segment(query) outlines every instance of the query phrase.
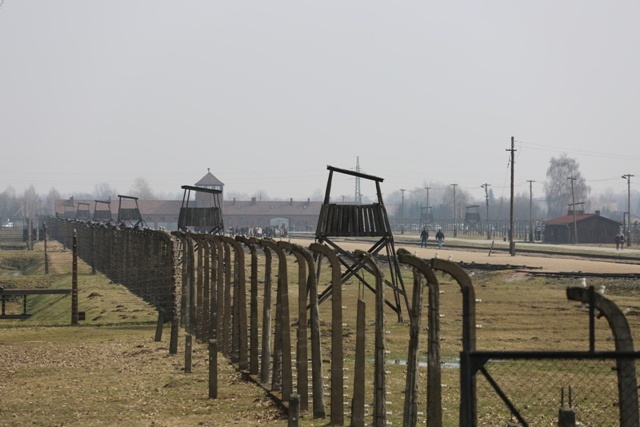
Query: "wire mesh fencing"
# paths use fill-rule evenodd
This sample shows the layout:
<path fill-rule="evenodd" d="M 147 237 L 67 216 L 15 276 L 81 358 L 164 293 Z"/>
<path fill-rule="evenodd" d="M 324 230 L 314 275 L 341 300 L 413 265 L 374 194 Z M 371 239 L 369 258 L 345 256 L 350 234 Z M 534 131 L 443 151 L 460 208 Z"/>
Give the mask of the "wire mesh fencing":
<path fill-rule="evenodd" d="M 573 412 L 576 426 L 608 426 L 623 425 L 620 420 L 626 417 L 620 410 L 618 387 L 617 362 L 615 358 L 594 357 L 584 359 L 580 358 L 510 359 L 496 359 L 488 361 L 477 375 L 477 404 L 478 426 L 528 425 L 532 426 L 557 425 L 564 412 Z M 512 405 L 519 417 L 515 415 L 508 405 Z"/>

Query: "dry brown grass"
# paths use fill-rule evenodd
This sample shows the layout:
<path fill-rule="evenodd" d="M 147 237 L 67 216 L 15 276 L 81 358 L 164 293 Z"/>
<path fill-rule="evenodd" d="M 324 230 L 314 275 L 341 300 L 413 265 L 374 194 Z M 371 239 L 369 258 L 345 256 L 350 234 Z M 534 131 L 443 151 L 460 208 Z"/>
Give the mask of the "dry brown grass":
<path fill-rule="evenodd" d="M 193 373 L 185 374 L 183 355 L 168 355 L 167 330 L 161 343 L 154 342 L 155 310 L 120 286 L 99 275 L 92 276 L 87 265 L 80 263 L 80 309 L 87 313 L 87 320 L 79 327 L 69 327 L 69 301 L 63 298 L 35 300 L 30 309 L 36 313 L 29 321 L 1 321 L 0 330 L 0 424 L 9 426 L 52 425 L 80 426 L 91 425 L 105 426 L 262 425 L 266 424 L 285 425 L 281 412 L 258 386 L 244 379 L 220 356 L 219 398 L 208 400 L 207 353 L 203 344 L 195 344 Z M 487 350 L 587 350 L 587 314 L 578 304 L 566 300 L 565 287 L 580 285 L 577 279 L 538 278 L 511 271 L 494 273 L 475 271 L 473 277 L 477 297 L 477 348 Z M 395 314 L 386 309 L 386 315 L 389 404 L 390 419 L 395 426 L 401 424 L 408 332 L 407 324 L 397 322 Z M 455 362 L 461 348 L 461 298 L 458 286 L 449 276 L 438 274 L 441 285 L 441 343 L 443 361 Z M 589 284 L 608 287 L 606 295 L 622 307 L 631 309 L 627 315 L 636 343 L 640 338 L 640 306 L 637 280 L 591 279 Z M 360 286 L 353 281 L 344 287 L 344 318 L 346 394 L 351 393 L 355 334 L 355 308 Z M 458 379 L 457 369 L 443 369 L 443 401 L 446 425 L 457 425 Z M 51 286 L 70 287 L 70 253 L 58 247 L 50 252 Z M 323 329 L 324 369 L 327 376 L 330 368 L 330 300 L 321 306 L 321 318 L 325 320 Z M 612 350 L 609 328 L 603 319 L 597 321 L 597 350 Z M 290 262 L 289 280 L 290 286 L 289 299 L 292 304 L 297 300 L 297 265 Z M 366 291 L 368 340 L 373 341 L 373 293 Z M 312 420 L 305 416 L 301 425 L 325 425 L 328 420 Z M 44 278 L 39 263 L 28 277 Z M 421 392 L 423 396 L 426 372 L 421 370 Z M 373 353 L 370 347 L 367 359 L 369 376 Z M 407 287 L 412 284 L 408 269 L 405 273 Z"/>

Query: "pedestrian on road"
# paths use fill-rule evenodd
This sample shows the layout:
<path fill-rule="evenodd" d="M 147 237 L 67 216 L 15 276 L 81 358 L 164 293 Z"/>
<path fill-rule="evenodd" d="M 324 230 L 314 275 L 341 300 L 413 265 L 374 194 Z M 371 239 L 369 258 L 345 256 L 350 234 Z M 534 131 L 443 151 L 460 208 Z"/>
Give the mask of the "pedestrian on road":
<path fill-rule="evenodd" d="M 420 236 L 421 238 L 421 248 L 426 248 L 427 246 L 427 242 L 429 235 L 427 230 L 425 229 L 427 228 L 423 228 L 423 229 Z"/>
<path fill-rule="evenodd" d="M 441 229 L 439 229 L 435 236 L 438 243 L 438 247 L 441 248 L 444 240 L 445 240 L 445 238 L 444 234 Z"/>

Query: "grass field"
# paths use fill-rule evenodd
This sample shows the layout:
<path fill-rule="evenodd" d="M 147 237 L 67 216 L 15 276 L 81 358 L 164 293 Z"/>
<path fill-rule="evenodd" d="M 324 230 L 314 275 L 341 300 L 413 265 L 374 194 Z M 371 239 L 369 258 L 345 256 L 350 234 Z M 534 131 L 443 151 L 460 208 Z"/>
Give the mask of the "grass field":
<path fill-rule="evenodd" d="M 194 345 L 193 373 L 185 373 L 183 355 L 169 356 L 166 327 L 162 342 L 154 342 L 156 311 L 119 285 L 111 283 L 100 274 L 92 275 L 87 264 L 79 263 L 79 304 L 87 319 L 77 327 L 70 327 L 70 297 L 58 295 L 29 297 L 29 320 L 0 320 L 0 426 L 147 426 L 286 425 L 283 414 L 262 389 L 239 374 L 220 356 L 219 399 L 208 399 L 208 356 L 204 344 Z M 587 350 L 588 320 L 585 310 L 565 297 L 566 286 L 579 286 L 579 279 L 540 278 L 513 271 L 490 272 L 471 271 L 477 299 L 477 349 L 485 350 Z M 44 275 L 43 249 L 37 245 L 35 251 L 0 250 L 0 286 L 7 288 L 55 287 L 68 288 L 71 284 L 71 254 L 56 243 L 49 247 L 50 275 Z M 441 359 L 454 368 L 443 369 L 443 403 L 446 426 L 457 425 L 458 375 L 455 366 L 461 346 L 461 300 L 458 286 L 449 276 L 438 273 L 440 283 Z M 387 406 L 392 425 L 401 425 L 408 328 L 387 309 L 386 317 L 389 402 Z M 637 280 L 590 279 L 590 285 L 606 287 L 606 295 L 626 310 L 635 343 L 640 339 L 640 293 Z M 505 371 L 503 376 L 511 386 L 525 381 L 523 389 L 513 388 L 514 397 L 520 398 L 549 383 L 549 377 L 572 368 L 532 364 Z M 344 285 L 344 311 L 345 363 L 347 378 L 353 369 L 354 328 L 356 299 L 363 294 L 368 307 L 373 307 L 373 293 L 362 291 L 356 281 Z M 504 411 L 495 401 L 486 401 L 478 410 L 484 425 L 506 425 Z M 613 350 L 611 335 L 603 318 L 597 321 L 596 350 Z M 322 331 L 326 374 L 329 370 L 329 325 Z M 559 405 L 559 384 L 552 383 L 554 388 L 549 405 Z M 303 417 L 300 425 L 326 425 L 327 421 Z M 297 283 L 297 265 L 290 263 L 289 282 Z M 373 316 L 368 313 L 368 336 L 373 337 Z M 327 319 L 330 305 L 321 304 L 321 318 Z M 290 301 L 296 301 L 296 286 L 290 286 Z M 21 310 L 21 302 L 15 301 L 7 310 Z M 405 270 L 405 283 L 412 284 L 411 271 Z M 353 385 L 346 379 L 347 395 Z M 423 380 L 420 389 L 424 396 Z"/>

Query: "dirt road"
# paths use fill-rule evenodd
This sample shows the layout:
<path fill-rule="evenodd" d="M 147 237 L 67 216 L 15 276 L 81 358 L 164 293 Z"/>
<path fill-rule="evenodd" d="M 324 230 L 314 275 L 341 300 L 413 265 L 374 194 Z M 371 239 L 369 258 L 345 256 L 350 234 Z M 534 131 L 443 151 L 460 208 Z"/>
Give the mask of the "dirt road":
<path fill-rule="evenodd" d="M 615 261 L 601 261 L 589 259 L 577 259 L 562 255 L 542 256 L 523 254 L 519 254 L 517 250 L 515 257 L 503 251 L 493 251 L 490 256 L 488 249 L 471 250 L 467 249 L 460 250 L 445 245 L 440 250 L 431 242 L 432 246 L 425 248 L 413 245 L 404 245 L 396 242 L 396 249 L 404 248 L 422 258 L 430 259 L 436 257 L 443 259 L 449 259 L 455 262 L 490 264 L 507 264 L 517 266 L 527 266 L 549 272 L 573 272 L 596 273 L 628 274 L 632 273 L 640 274 L 640 262 L 631 263 L 621 258 Z M 342 248 L 348 250 L 362 249 L 367 250 L 371 244 L 362 243 L 340 242 Z M 291 242 L 307 247 L 313 241 L 310 239 L 292 239 Z M 640 253 L 640 251 L 634 249 L 634 251 Z"/>

